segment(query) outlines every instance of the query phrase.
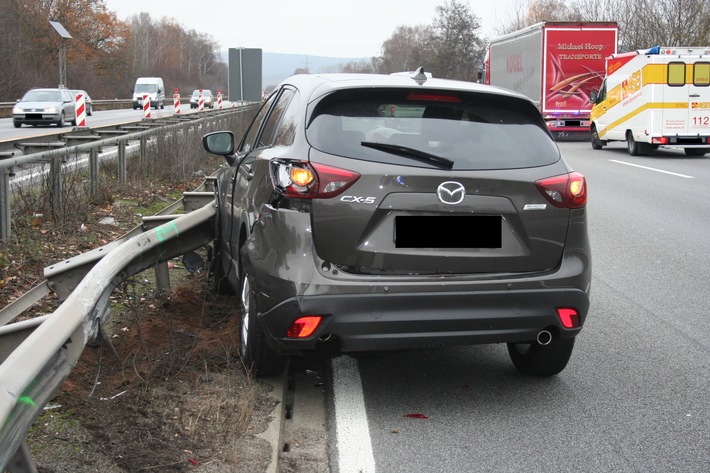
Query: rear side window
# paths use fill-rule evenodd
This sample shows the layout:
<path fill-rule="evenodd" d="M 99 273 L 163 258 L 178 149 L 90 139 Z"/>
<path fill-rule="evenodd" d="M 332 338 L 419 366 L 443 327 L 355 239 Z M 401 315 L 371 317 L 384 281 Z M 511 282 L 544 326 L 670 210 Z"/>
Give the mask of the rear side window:
<path fill-rule="evenodd" d="M 547 165 L 559 160 L 559 152 L 537 109 L 527 100 L 486 93 L 417 89 L 340 90 L 322 99 L 314 109 L 307 130 L 309 144 L 321 151 L 351 158 L 406 166 L 436 167 L 437 158 L 444 158 L 454 170 L 512 169 Z"/>
<path fill-rule="evenodd" d="M 673 86 L 684 86 L 686 82 L 685 71 L 685 63 L 681 62 L 672 62 L 668 64 L 668 85 Z"/>
<path fill-rule="evenodd" d="M 699 62 L 694 64 L 694 69 L 693 81 L 694 85 L 699 86 L 710 86 L 710 63 L 704 62 Z"/>
<path fill-rule="evenodd" d="M 267 116 L 268 111 L 276 98 L 276 94 L 273 94 L 262 106 L 252 122 L 243 139 L 239 148 L 239 153 L 247 153 L 256 146 L 254 142 L 263 122 Z"/>

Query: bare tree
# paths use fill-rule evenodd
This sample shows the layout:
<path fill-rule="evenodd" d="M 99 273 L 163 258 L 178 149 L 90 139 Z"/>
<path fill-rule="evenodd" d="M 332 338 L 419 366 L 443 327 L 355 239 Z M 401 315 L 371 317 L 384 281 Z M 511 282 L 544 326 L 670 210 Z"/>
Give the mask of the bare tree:
<path fill-rule="evenodd" d="M 430 59 L 434 32 L 430 26 L 420 25 L 415 27 L 403 25 L 396 28 L 393 34 L 383 43 L 381 60 L 377 69 L 381 73 L 388 73 L 406 71 L 412 71 L 421 66 L 431 66 L 427 64 Z"/>
<path fill-rule="evenodd" d="M 480 28 L 480 19 L 471 12 L 468 4 L 457 0 L 445 0 L 443 5 L 436 7 L 436 16 L 431 25 L 408 26 L 404 25 L 397 27 L 393 34 L 382 44 L 382 57 L 372 59 L 373 69 L 381 73 L 412 71 L 421 66 L 427 71 L 438 77 L 474 81 L 481 64 L 484 51 L 483 39 L 476 33 Z"/>
<path fill-rule="evenodd" d="M 578 0 L 569 7 L 581 21 L 615 21 L 619 24 L 620 51 L 644 49 L 657 45 L 668 46 L 710 46 L 710 11 L 706 0 Z"/>
<path fill-rule="evenodd" d="M 480 19 L 471 12 L 468 4 L 457 0 L 446 0 L 443 5 L 436 7 L 437 16 L 434 20 L 432 27 L 434 34 L 433 38 L 434 42 L 433 72 L 438 76 L 446 78 L 473 81 L 483 56 L 484 48 L 483 42 L 476 32 L 480 29 Z"/>

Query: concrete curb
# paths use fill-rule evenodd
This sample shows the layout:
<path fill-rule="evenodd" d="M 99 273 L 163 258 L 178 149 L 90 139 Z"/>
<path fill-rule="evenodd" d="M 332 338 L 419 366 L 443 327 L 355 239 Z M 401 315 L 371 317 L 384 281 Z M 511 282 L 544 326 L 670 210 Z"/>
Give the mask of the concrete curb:
<path fill-rule="evenodd" d="M 267 441 L 271 447 L 271 456 L 269 465 L 265 471 L 267 473 L 278 473 L 279 469 L 279 454 L 281 449 L 282 443 L 283 428 L 285 416 L 286 403 L 287 377 L 288 369 L 284 369 L 283 374 L 277 377 L 269 378 L 263 378 L 259 381 L 273 386 L 273 396 L 278 402 L 272 413 L 272 418 L 266 430 L 256 436 Z"/>

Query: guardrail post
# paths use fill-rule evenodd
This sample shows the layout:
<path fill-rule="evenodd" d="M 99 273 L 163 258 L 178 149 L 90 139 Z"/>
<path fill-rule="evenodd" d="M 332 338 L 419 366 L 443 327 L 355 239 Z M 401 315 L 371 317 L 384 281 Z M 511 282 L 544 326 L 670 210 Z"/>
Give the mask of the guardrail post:
<path fill-rule="evenodd" d="M 160 292 L 166 293 L 170 291 L 170 281 L 169 270 L 167 262 L 159 263 L 155 264 L 156 289 Z"/>
<path fill-rule="evenodd" d="M 25 441 L 24 440 L 7 466 L 7 471 L 10 473 L 37 473 L 38 471 L 34 462 L 31 457 L 30 451 Z"/>
<path fill-rule="evenodd" d="M 54 156 L 51 158 L 50 171 L 50 178 L 51 182 L 50 189 L 50 199 L 53 216 L 55 219 L 59 217 L 59 210 L 63 208 L 62 175 L 62 165 L 64 158 L 61 156 Z"/>
<path fill-rule="evenodd" d="M 98 196 L 99 184 L 99 169 L 98 148 L 92 148 L 89 153 L 90 180 L 90 194 L 92 198 L 96 198 Z"/>
<path fill-rule="evenodd" d="M 148 160 L 147 154 L 148 149 L 147 142 L 147 133 L 143 133 L 140 137 L 140 168 L 142 172 L 146 172 Z"/>
<path fill-rule="evenodd" d="M 5 242 L 9 240 L 11 235 L 10 234 L 11 228 L 10 223 L 11 219 L 10 208 L 10 171 L 7 167 L 0 169 L 0 242 Z"/>
<path fill-rule="evenodd" d="M 121 139 L 118 143 L 118 180 L 120 184 L 125 184 L 127 180 L 126 157 L 126 141 Z"/>

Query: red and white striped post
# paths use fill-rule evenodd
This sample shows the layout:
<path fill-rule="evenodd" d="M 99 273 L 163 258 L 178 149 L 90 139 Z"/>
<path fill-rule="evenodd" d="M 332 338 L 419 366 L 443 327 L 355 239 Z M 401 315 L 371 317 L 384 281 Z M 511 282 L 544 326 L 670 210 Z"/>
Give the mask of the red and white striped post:
<path fill-rule="evenodd" d="M 79 93 L 75 95 L 75 106 L 76 122 L 78 127 L 86 127 L 86 114 L 85 99 L 84 94 Z"/>
<path fill-rule="evenodd" d="M 179 115 L 180 113 L 180 100 L 179 89 L 175 87 L 174 92 L 173 100 L 174 104 L 174 114 Z"/>
<path fill-rule="evenodd" d="M 151 118 L 150 113 L 150 102 L 149 97 L 147 94 L 143 94 L 143 102 L 144 118 Z"/>
<path fill-rule="evenodd" d="M 201 89 L 199 89 L 198 104 L 198 111 L 200 112 L 204 111 L 204 105 L 203 90 Z"/>
<path fill-rule="evenodd" d="M 217 102 L 218 109 L 222 109 L 223 108 L 222 101 L 222 91 L 218 89 Z"/>

